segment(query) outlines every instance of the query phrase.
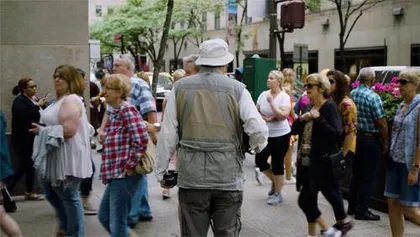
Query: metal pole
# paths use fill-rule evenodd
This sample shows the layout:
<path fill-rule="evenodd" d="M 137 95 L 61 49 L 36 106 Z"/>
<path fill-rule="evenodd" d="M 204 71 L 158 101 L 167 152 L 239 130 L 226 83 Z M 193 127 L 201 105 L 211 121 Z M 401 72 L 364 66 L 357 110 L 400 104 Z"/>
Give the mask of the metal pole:
<path fill-rule="evenodd" d="M 269 53 L 268 57 L 274 59 L 276 59 L 277 51 L 277 42 L 276 38 L 277 24 L 277 12 L 276 3 L 273 1 L 275 0 L 267 0 L 272 4 L 268 4 L 268 6 L 270 10 L 270 26 L 269 45 Z"/>

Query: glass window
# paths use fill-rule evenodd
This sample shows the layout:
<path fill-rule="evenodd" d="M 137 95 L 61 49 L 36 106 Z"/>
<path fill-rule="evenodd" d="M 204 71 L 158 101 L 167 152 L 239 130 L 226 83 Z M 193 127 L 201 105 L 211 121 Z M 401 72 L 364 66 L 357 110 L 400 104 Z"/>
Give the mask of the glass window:
<path fill-rule="evenodd" d="M 252 22 L 252 17 L 245 17 L 245 24 L 251 24 Z"/>
<path fill-rule="evenodd" d="M 420 66 L 420 44 L 415 44 L 411 46 L 411 66 Z"/>
<path fill-rule="evenodd" d="M 110 6 L 107 8 L 107 14 L 109 15 L 113 14 L 114 10 L 114 8 Z"/>
<path fill-rule="evenodd" d="M 102 6 L 100 5 L 96 5 L 96 9 L 95 13 L 96 17 L 102 17 Z"/>
<path fill-rule="evenodd" d="M 219 30 L 220 28 L 220 12 L 215 12 L 214 24 L 214 28 L 215 30 Z"/>

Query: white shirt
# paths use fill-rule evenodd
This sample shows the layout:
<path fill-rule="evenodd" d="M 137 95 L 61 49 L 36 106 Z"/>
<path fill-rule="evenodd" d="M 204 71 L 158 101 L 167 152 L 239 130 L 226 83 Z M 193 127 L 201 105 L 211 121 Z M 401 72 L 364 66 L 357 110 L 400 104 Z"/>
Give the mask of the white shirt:
<path fill-rule="evenodd" d="M 266 122 L 267 126 L 269 130 L 269 137 L 277 137 L 285 135 L 291 132 L 291 129 L 287 119 L 280 121 L 279 120 L 271 121 Z M 257 105 L 259 105 L 260 111 L 263 115 L 270 117 L 275 115 L 272 108 L 270 104 L 267 100 L 267 97 L 270 93 L 270 91 L 263 91 L 260 95 L 257 101 Z M 291 109 L 291 105 L 290 96 L 282 89 L 279 94 L 275 97 L 273 99 L 274 104 L 279 108 L 284 108 Z"/>
<path fill-rule="evenodd" d="M 175 93 L 172 89 L 167 96 L 167 103 L 165 111 L 165 115 L 163 119 L 156 149 L 157 151 L 155 173 L 158 181 L 161 181 L 165 172 L 168 168 L 171 156 L 174 152 L 179 141 L 177 116 L 175 96 Z M 238 103 L 240 110 L 240 119 L 244 122 L 243 127 L 245 133 L 249 135 L 249 142 L 250 148 L 258 152 L 262 151 L 267 146 L 268 129 L 263 119 L 262 119 L 255 106 L 249 91 L 245 88 Z"/>
<path fill-rule="evenodd" d="M 91 177 L 92 173 L 91 148 L 90 145 L 90 131 L 91 131 L 86 112 L 84 105 L 81 99 L 75 94 L 71 94 L 62 98 L 51 105 L 44 110 L 41 114 L 41 122 L 46 124 L 47 126 L 60 125 L 58 117 L 59 111 L 62 105 L 65 100 L 73 100 L 77 102 L 82 110 L 80 120 L 80 124 L 75 135 L 72 137 L 67 139 L 64 143 L 67 154 L 67 158 L 65 162 L 65 169 L 64 171 L 66 176 L 71 176 L 79 178 L 86 178 Z"/>

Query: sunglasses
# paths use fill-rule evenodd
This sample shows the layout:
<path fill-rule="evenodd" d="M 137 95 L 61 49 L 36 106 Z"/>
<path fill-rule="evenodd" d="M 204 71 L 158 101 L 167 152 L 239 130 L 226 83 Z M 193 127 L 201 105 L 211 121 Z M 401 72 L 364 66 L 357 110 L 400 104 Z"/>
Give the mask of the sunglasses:
<path fill-rule="evenodd" d="M 319 84 L 312 84 L 308 83 L 303 86 L 307 89 L 311 89 L 315 86 L 319 86 Z"/>
<path fill-rule="evenodd" d="M 404 79 L 398 79 L 397 82 L 398 83 L 402 85 L 406 85 L 409 81 Z"/>

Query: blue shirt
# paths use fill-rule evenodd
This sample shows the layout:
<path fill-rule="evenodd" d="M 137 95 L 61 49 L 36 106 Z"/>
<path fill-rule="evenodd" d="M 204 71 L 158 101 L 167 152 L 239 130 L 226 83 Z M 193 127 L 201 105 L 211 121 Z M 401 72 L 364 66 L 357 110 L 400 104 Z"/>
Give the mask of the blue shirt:
<path fill-rule="evenodd" d="M 148 112 L 156 112 L 156 107 L 150 86 L 143 80 L 134 76 L 130 78 L 132 86 L 131 88 L 130 95 L 130 103 L 135 106 L 140 113 L 144 120 L 145 118 L 146 120 Z"/>
<path fill-rule="evenodd" d="M 376 126 L 376 120 L 380 119 L 385 117 L 385 113 L 383 108 L 383 104 L 381 98 L 367 86 L 361 83 L 358 87 L 351 92 L 351 95 L 357 107 L 358 112 L 357 116 L 358 124 L 358 131 L 362 132 L 377 133 L 379 132 Z"/>

